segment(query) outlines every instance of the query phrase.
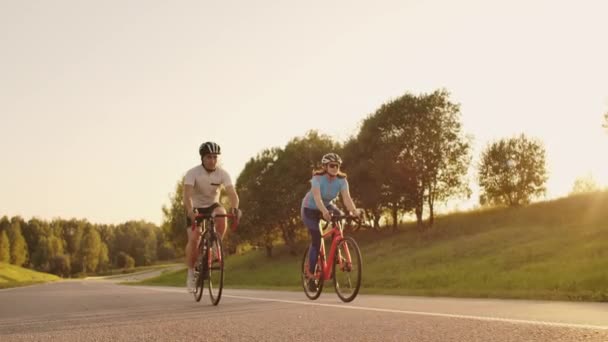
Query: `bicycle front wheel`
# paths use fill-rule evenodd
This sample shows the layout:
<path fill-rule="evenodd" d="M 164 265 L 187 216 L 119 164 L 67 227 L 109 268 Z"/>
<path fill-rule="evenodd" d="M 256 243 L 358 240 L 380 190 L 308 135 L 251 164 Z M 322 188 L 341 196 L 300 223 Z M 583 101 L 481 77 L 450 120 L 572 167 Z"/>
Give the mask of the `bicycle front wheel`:
<path fill-rule="evenodd" d="M 213 305 L 218 305 L 222 294 L 224 279 L 224 255 L 221 240 L 217 235 L 212 240 L 212 241 L 208 250 L 209 274 L 208 284 L 210 297 Z"/>
<path fill-rule="evenodd" d="M 339 298 L 345 302 L 350 302 L 356 297 L 360 289 L 362 272 L 361 268 L 362 264 L 360 249 L 355 241 L 352 237 L 346 237 L 340 241 L 335 251 L 334 260 L 335 264 L 332 271 L 333 275 L 335 291 Z"/>
<path fill-rule="evenodd" d="M 202 269 L 202 265 L 200 261 L 200 256 L 196 263 L 194 269 L 194 276 L 195 290 L 193 293 L 195 299 L 198 303 L 201 299 L 204 287 L 204 281 L 200 271 Z"/>

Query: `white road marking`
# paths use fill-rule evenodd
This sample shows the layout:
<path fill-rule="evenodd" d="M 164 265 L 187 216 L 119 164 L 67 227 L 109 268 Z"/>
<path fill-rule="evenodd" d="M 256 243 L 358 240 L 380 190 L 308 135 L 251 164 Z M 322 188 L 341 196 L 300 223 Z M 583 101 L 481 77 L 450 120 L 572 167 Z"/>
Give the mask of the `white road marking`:
<path fill-rule="evenodd" d="M 433 312 L 415 311 L 391 309 L 357 306 L 352 306 L 348 304 L 331 304 L 308 301 L 301 301 L 256 297 L 231 295 L 223 294 L 222 297 L 259 301 L 274 302 L 301 305 L 306 305 L 355 310 L 415 315 L 437 317 L 441 317 L 467 319 L 512 323 L 517 324 L 528 324 L 567 328 L 591 329 L 596 330 L 608 330 L 608 326 L 570 323 L 542 321 L 504 318 L 499 317 L 466 315 L 441 313 Z M 175 289 L 148 287 L 141 287 L 146 289 L 160 291 L 171 292 L 175 292 L 187 294 L 183 288 Z"/>

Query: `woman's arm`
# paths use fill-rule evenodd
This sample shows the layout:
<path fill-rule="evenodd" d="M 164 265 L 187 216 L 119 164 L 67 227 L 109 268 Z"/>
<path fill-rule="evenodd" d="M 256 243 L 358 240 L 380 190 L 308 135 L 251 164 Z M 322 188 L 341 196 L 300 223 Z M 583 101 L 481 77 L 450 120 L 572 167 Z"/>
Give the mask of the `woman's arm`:
<path fill-rule="evenodd" d="M 315 203 L 318 209 L 322 212 L 324 217 L 329 213 L 328 209 L 325 206 L 322 200 L 320 189 L 321 188 L 316 187 L 312 187 L 312 189 L 311 189 Z"/>

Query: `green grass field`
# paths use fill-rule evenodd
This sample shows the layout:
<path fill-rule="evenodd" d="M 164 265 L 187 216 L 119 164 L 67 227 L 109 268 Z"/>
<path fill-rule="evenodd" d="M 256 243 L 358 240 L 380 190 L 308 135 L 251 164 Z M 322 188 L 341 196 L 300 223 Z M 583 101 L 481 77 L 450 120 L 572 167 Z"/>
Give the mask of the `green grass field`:
<path fill-rule="evenodd" d="M 419 232 L 413 225 L 404 225 L 398 233 L 365 231 L 354 235 L 361 247 L 363 258 L 363 280 L 361 293 L 438 296 L 512 298 L 600 301 L 608 301 L 608 192 L 571 197 L 532 205 L 521 208 L 493 209 L 447 215 L 437 218 L 434 228 Z M 251 251 L 244 254 L 229 256 L 226 261 L 226 287 L 234 287 L 299 290 L 299 271 L 302 255 L 290 256 L 284 248 L 276 247 L 274 258 L 266 258 L 262 251 Z M 185 271 L 164 274 L 159 278 L 147 280 L 144 284 L 154 285 L 185 286 Z M 326 284 L 330 289 L 334 284 Z"/>
<path fill-rule="evenodd" d="M 22 286 L 59 280 L 61 279 L 59 277 L 51 274 L 43 273 L 34 271 L 20 267 L 4 263 L 0 263 L 0 288 L 5 288 Z"/>

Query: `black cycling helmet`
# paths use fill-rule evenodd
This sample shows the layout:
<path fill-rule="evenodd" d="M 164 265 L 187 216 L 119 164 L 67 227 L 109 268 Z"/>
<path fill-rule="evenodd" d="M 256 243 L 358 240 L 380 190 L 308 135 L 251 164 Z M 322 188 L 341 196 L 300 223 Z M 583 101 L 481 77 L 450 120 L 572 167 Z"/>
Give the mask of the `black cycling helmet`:
<path fill-rule="evenodd" d="M 199 153 L 202 157 L 203 156 L 207 154 L 219 154 L 221 153 L 219 145 L 213 142 L 205 142 L 199 146 Z"/>
<path fill-rule="evenodd" d="M 334 162 L 340 164 L 342 164 L 342 160 L 338 154 L 334 153 L 326 153 L 322 158 L 322 162 L 321 160 L 322 165 L 329 164 L 327 163 Z"/>

